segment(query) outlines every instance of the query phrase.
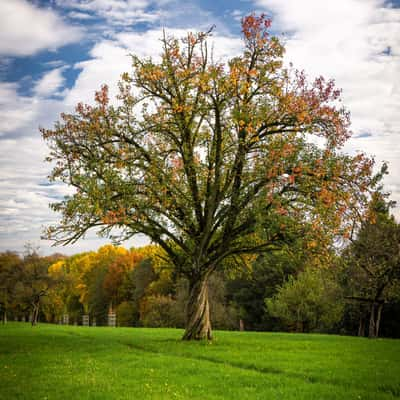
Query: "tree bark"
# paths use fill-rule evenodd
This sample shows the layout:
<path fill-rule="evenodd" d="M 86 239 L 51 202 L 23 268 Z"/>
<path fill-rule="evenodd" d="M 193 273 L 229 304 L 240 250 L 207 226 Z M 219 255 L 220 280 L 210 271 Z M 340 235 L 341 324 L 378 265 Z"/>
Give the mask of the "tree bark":
<path fill-rule="evenodd" d="M 33 305 L 34 309 L 33 307 L 32 323 L 31 321 L 32 326 L 35 326 L 37 324 L 39 309 L 39 303 L 40 305 L 39 301 L 38 303 Z"/>
<path fill-rule="evenodd" d="M 374 302 L 372 303 L 371 304 L 371 308 L 369 326 L 369 332 L 368 337 L 371 338 L 375 338 L 376 332 L 376 326 L 375 313 L 376 303 Z"/>
<path fill-rule="evenodd" d="M 182 339 L 185 340 L 211 340 L 212 338 L 208 295 L 207 276 L 190 282 L 189 291 L 189 297 L 186 309 L 186 327 L 184 335 Z"/>
<path fill-rule="evenodd" d="M 358 336 L 360 337 L 364 337 L 365 335 L 365 315 L 361 313 L 359 321 Z"/>
<path fill-rule="evenodd" d="M 378 307 L 377 315 L 376 318 L 375 333 L 375 337 L 378 337 L 379 335 L 379 330 L 380 326 L 381 316 L 383 305 L 383 303 L 380 303 Z"/>

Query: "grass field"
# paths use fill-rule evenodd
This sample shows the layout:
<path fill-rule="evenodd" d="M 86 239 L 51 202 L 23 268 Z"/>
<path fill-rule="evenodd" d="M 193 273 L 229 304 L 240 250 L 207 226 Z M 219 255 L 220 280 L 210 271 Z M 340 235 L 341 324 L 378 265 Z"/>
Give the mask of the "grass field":
<path fill-rule="evenodd" d="M 360 338 L 319 335 L 236 332 L 216 332 L 214 343 L 196 343 L 179 341 L 182 331 L 171 329 L 115 328 L 60 326 L 42 324 L 32 329 L 28 323 L 11 323 L 0 327 L 0 399 L 230 399 L 297 399 L 344 399 L 400 399 L 400 340 L 371 340 Z"/>

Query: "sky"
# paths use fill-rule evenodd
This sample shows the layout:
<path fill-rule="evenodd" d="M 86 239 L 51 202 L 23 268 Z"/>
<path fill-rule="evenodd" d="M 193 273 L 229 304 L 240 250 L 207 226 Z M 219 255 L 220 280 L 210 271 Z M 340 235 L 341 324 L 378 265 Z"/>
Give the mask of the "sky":
<path fill-rule="evenodd" d="M 231 57 L 241 52 L 240 21 L 245 14 L 263 12 L 272 17 L 274 33 L 282 38 L 286 46 L 285 63 L 292 62 L 296 68 L 305 70 L 310 79 L 320 75 L 335 79 L 337 86 L 343 89 L 343 103 L 351 112 L 353 136 L 343 148 L 347 153 L 362 151 L 374 157 L 378 166 L 385 160 L 389 165 L 389 174 L 385 179 L 385 190 L 389 191 L 393 200 L 400 201 L 400 1 L 367 0 L 141 0 L 0 0 L 0 251 L 9 250 L 22 251 L 27 243 L 39 247 L 42 254 L 57 252 L 68 254 L 96 249 L 105 242 L 92 232 L 73 246 L 53 248 L 49 242 L 40 239 L 42 229 L 60 218 L 48 208 L 49 203 L 58 201 L 71 191 L 61 184 L 48 183 L 49 165 L 43 161 L 48 150 L 40 135 L 39 127 L 51 128 L 61 112 L 71 112 L 78 101 L 92 103 L 95 91 L 105 82 L 109 85 L 111 94 L 116 93 L 116 85 L 122 72 L 130 71 L 130 54 L 156 57 L 160 51 L 160 39 L 163 29 L 173 35 L 182 36 L 186 31 L 205 30 L 215 24 L 214 49 L 221 58 Z M 147 242 L 145 237 L 139 236 L 124 244 L 139 246 Z M 393 211 L 400 220 L 400 207 Z"/>

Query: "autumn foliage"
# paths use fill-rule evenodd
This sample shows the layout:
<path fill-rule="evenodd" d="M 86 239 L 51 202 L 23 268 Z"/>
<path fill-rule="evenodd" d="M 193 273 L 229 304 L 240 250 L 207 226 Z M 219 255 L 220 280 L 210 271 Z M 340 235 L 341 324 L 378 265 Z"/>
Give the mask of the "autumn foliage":
<path fill-rule="evenodd" d="M 362 212 L 370 189 L 379 179 L 371 177 L 373 161 L 364 155 L 351 156 L 340 153 L 340 148 L 350 135 L 348 113 L 340 104 L 340 92 L 332 81 L 320 77 L 309 83 L 305 73 L 283 65 L 284 46 L 269 31 L 271 20 L 264 16 L 251 15 L 243 19 L 243 54 L 224 63 L 215 61 L 210 53 L 208 42 L 213 33 L 190 33 L 181 40 L 164 35 L 160 62 L 133 56 L 133 71 L 122 75 L 117 105 L 110 101 L 106 85 L 96 94 L 94 106 L 79 104 L 74 114 L 63 114 L 53 130 L 42 129 L 42 133 L 51 150 L 49 159 L 56 164 L 50 178 L 67 183 L 76 189 L 74 194 L 51 207 L 62 214 L 61 223 L 48 229 L 48 236 L 58 243 L 66 244 L 76 241 L 91 228 L 97 228 L 101 234 L 123 240 L 141 232 L 161 246 L 178 273 L 189 279 L 191 292 L 187 309 L 186 339 L 211 338 L 207 286 L 208 277 L 230 259 L 239 264 L 243 255 L 267 252 L 289 243 L 297 235 L 309 236 L 311 244 L 318 238 L 349 234 L 353 214 Z"/>

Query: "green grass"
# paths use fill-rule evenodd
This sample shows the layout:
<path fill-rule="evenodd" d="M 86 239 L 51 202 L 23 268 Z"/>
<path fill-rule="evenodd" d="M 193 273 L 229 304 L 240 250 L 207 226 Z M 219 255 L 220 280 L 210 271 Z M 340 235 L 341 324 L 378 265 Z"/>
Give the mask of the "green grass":
<path fill-rule="evenodd" d="M 179 341 L 183 331 L 171 329 L 116 328 L 60 326 L 42 324 L 32 329 L 28 323 L 10 323 L 0 327 L 0 399 L 8 399 L 236 399 L 281 399 L 311 400 L 338 399 L 342 400 L 361 399 L 400 399 L 400 341 L 385 339 L 371 340 L 359 338 L 324 335 L 308 335 L 276 333 L 216 332 L 214 343 L 196 343 Z"/>

